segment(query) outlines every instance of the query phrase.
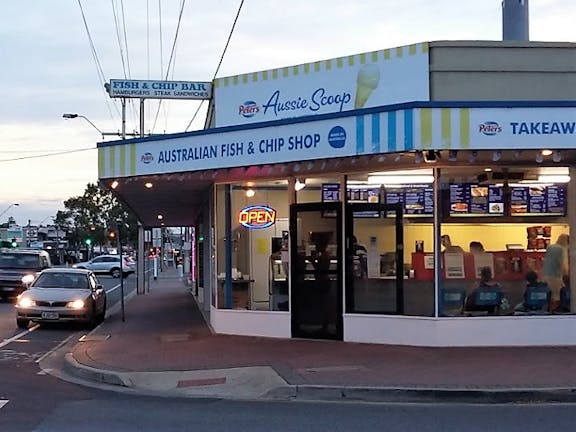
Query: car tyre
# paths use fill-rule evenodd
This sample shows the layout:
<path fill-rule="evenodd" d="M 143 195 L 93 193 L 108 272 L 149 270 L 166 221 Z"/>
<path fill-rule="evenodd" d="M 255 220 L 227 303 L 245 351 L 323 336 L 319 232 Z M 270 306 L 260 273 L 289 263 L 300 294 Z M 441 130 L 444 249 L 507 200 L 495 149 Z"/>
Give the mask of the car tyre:
<path fill-rule="evenodd" d="M 29 325 L 29 320 L 27 319 L 18 318 L 16 321 L 17 321 L 17 325 L 18 327 L 23 329 L 27 329 Z"/>
<path fill-rule="evenodd" d="M 113 278 L 120 278 L 122 275 L 122 273 L 120 269 L 118 268 L 114 268 L 110 270 L 110 273 Z"/>

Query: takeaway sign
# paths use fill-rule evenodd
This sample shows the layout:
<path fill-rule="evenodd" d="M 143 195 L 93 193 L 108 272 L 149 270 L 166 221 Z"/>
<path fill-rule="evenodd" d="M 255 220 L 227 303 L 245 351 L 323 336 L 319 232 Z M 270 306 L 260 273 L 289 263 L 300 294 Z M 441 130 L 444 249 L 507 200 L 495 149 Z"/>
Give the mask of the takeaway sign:
<path fill-rule="evenodd" d="M 111 98 L 170 99 L 197 99 L 195 100 L 207 99 L 211 98 L 212 86 L 210 82 L 168 81 L 118 79 L 111 79 L 109 84 L 104 85 Z"/>

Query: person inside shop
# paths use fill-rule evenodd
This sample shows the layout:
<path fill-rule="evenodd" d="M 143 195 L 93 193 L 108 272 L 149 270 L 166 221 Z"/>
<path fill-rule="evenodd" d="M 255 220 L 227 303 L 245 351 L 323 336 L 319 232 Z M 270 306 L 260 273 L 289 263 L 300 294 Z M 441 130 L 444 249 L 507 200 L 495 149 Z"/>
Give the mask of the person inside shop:
<path fill-rule="evenodd" d="M 540 310 L 544 309 L 547 310 L 548 304 L 550 300 L 550 290 L 546 283 L 539 280 L 538 274 L 532 270 L 528 270 L 525 275 L 526 284 L 523 301 L 517 305 L 514 309 L 515 312 L 524 312 Z M 531 301 L 529 297 L 532 290 L 541 290 L 542 293 L 546 293 L 546 302 L 544 306 L 541 306 Z"/>
<path fill-rule="evenodd" d="M 450 236 L 446 234 L 445 234 L 441 236 L 441 242 L 445 249 L 444 250 L 445 253 L 463 253 L 464 251 L 461 247 L 456 245 L 452 245 L 452 242 Z"/>
<path fill-rule="evenodd" d="M 542 280 L 547 283 L 551 290 L 551 298 L 549 310 L 556 311 L 560 305 L 560 291 L 563 285 L 563 276 L 568 274 L 569 270 L 568 258 L 569 234 L 560 234 L 555 244 L 548 245 L 543 259 L 542 272 Z"/>
<path fill-rule="evenodd" d="M 563 285 L 560 291 L 560 306 L 557 312 L 569 313 L 571 309 L 570 306 L 570 277 L 568 273 L 563 276 Z"/>
<path fill-rule="evenodd" d="M 356 236 L 352 236 L 351 240 L 352 242 L 352 247 L 351 247 L 355 262 L 358 262 L 358 266 L 354 265 L 354 273 L 355 277 L 363 278 L 367 277 L 367 251 L 366 247 L 358 243 Z"/>
<path fill-rule="evenodd" d="M 474 311 L 485 312 L 489 314 L 496 314 L 499 310 L 503 295 L 501 291 L 501 285 L 493 279 L 492 270 L 489 266 L 481 267 L 480 274 L 480 279 L 471 293 L 467 296 L 465 310 L 468 311 Z M 496 297 L 492 299 L 492 293 L 496 292 Z M 483 296 L 484 292 L 487 294 Z"/>
<path fill-rule="evenodd" d="M 484 253 L 485 251 L 484 247 L 482 243 L 478 241 L 471 241 L 469 244 L 469 249 L 470 253 Z"/>

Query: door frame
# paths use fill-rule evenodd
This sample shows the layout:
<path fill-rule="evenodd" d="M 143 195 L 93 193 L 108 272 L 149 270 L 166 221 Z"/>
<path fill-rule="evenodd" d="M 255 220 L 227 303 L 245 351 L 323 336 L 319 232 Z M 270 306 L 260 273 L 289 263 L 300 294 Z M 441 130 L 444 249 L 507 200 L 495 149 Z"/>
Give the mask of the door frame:
<path fill-rule="evenodd" d="M 343 293 L 344 289 L 343 285 L 343 255 L 342 202 L 315 202 L 313 203 L 295 203 L 290 205 L 289 234 L 290 232 L 290 301 L 291 323 L 291 331 L 292 337 L 308 337 L 305 333 L 300 332 L 297 321 L 299 309 L 297 302 L 298 296 L 295 296 L 293 281 L 297 280 L 298 266 L 294 264 L 298 261 L 298 238 L 297 233 L 298 229 L 297 216 L 299 212 L 329 212 L 334 215 L 336 230 L 336 240 L 337 272 L 336 315 L 334 319 L 336 326 L 335 336 L 328 339 L 343 340 Z"/>
<path fill-rule="evenodd" d="M 354 291 L 353 256 L 349 252 L 352 244 L 351 240 L 353 235 L 354 212 L 379 211 L 383 215 L 393 212 L 395 221 L 395 237 L 396 246 L 395 250 L 396 266 L 396 312 L 386 312 L 386 314 L 400 315 L 404 315 L 404 247 L 403 224 L 403 210 L 402 203 L 389 204 L 375 203 L 348 203 L 346 206 L 346 220 L 345 233 L 346 243 L 345 247 L 346 253 L 345 283 L 346 313 L 351 313 L 354 309 Z M 381 314 L 381 312 L 373 312 L 373 314 Z"/>

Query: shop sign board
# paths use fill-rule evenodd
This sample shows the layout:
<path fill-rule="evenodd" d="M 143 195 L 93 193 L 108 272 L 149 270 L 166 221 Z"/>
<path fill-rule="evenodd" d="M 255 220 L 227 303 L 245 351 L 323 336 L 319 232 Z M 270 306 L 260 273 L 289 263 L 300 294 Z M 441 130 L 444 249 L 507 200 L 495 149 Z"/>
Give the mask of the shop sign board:
<path fill-rule="evenodd" d="M 214 83 L 215 107 L 215 126 L 236 125 L 337 112 L 414 101 L 429 101 L 429 55 L 427 42 L 412 45 L 353 55 L 310 63 L 216 79 Z"/>
<path fill-rule="evenodd" d="M 544 147 L 554 149 L 572 148 L 576 131 L 576 120 L 573 107 L 549 107 L 481 108 L 453 107 L 445 108 L 412 107 L 404 109 L 388 110 L 361 115 L 352 114 L 306 121 L 287 121 L 282 124 L 266 127 L 262 124 L 255 128 L 245 127 L 203 131 L 186 134 L 169 135 L 156 139 L 135 140 L 127 143 L 99 143 L 99 177 L 104 178 L 179 172 L 281 163 L 302 162 L 332 158 L 431 149 L 446 150 L 450 149 L 485 150 L 509 148 L 520 149 L 540 149 Z"/>
<path fill-rule="evenodd" d="M 175 81 L 151 80 L 111 79 L 110 83 L 105 85 L 110 97 L 115 98 L 165 99 L 191 99 L 195 100 L 208 99 L 211 97 L 212 84 L 208 82 Z"/>

